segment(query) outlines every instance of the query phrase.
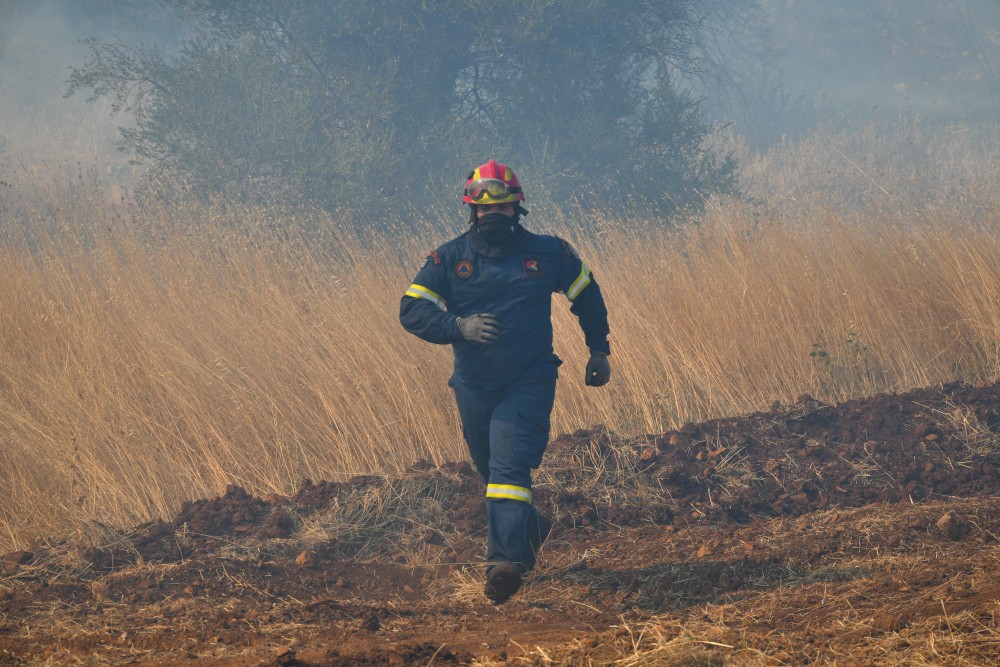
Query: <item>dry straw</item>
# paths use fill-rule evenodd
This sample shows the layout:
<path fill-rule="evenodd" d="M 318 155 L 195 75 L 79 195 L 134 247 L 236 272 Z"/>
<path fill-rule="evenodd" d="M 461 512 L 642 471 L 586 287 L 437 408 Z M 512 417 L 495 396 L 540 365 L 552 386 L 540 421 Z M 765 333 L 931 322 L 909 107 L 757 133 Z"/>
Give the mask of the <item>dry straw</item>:
<path fill-rule="evenodd" d="M 225 204 L 137 205 L 128 198 L 110 201 L 99 184 L 80 178 L 57 187 L 36 183 L 0 194 L 0 345 L 0 550 L 28 545 L 35 535 L 80 535 L 174 514 L 183 500 L 219 494 L 231 482 L 258 494 L 291 492 L 303 478 L 340 479 L 356 473 L 396 471 L 423 457 L 438 463 L 465 457 L 450 390 L 450 351 L 410 337 L 398 324 L 398 301 L 426 252 L 465 225 L 457 208 L 424 220 L 400 219 L 375 236 L 354 232 L 343 217 Z M 532 210 L 531 228 L 566 235 L 593 269 L 611 310 L 613 383 L 599 390 L 583 387 L 584 338 L 560 295 L 554 300 L 557 352 L 564 360 L 552 425 L 555 434 L 600 424 L 626 434 L 656 433 L 688 421 L 759 410 L 806 393 L 827 401 L 951 380 L 992 381 L 1000 359 L 1000 209 L 991 184 L 998 181 L 995 127 L 962 133 L 966 158 L 950 143 L 945 154 L 963 189 L 944 176 L 934 176 L 941 187 L 911 182 L 914 172 L 898 165 L 866 163 L 866 137 L 820 136 L 748 162 L 747 187 L 759 201 L 710 200 L 699 214 L 672 225 L 645 211 Z M 825 182 L 817 152 L 838 163 L 837 181 Z M 920 136 L 917 146 L 942 147 L 941 140 Z M 848 207 L 837 188 L 862 200 Z M 827 188 L 820 197 L 806 189 L 814 181 Z"/>

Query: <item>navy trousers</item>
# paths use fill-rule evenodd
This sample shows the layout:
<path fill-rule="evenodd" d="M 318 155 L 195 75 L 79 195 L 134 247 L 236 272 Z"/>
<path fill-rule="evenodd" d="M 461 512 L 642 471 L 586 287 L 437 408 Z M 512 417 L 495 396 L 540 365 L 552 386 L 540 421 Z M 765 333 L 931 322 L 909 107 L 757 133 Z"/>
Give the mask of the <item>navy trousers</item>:
<path fill-rule="evenodd" d="M 476 468 L 487 485 L 488 542 L 487 567 L 502 561 L 515 562 L 524 573 L 533 568 L 540 543 L 538 514 L 532 503 L 531 484 L 531 470 L 540 465 L 549 438 L 551 413 L 558 373 L 556 361 L 545 361 L 530 368 L 509 386 L 497 389 L 484 389 L 454 376 L 451 382 L 462 423 L 464 437 Z"/>

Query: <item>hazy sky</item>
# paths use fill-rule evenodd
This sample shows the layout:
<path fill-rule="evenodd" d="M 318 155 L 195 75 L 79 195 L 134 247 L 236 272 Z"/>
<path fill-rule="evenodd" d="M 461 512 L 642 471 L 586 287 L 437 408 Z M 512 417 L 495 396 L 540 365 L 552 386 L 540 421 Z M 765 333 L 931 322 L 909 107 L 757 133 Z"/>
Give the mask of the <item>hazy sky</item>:
<path fill-rule="evenodd" d="M 899 113 L 939 114 L 958 117 L 973 110 L 957 106 L 973 104 L 996 120 L 1000 78 L 1000 0 L 838 0 L 833 2 L 784 0 L 765 0 L 774 24 L 782 27 L 781 38 L 788 50 L 776 63 L 791 90 L 802 90 L 815 97 L 827 97 L 835 107 L 865 109 L 878 105 Z"/>

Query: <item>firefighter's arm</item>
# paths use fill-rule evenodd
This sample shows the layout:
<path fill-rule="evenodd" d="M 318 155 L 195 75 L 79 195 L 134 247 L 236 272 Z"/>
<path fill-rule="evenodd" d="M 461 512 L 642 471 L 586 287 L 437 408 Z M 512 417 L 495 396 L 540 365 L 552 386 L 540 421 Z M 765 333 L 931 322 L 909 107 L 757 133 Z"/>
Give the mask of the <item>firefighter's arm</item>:
<path fill-rule="evenodd" d="M 608 314 L 600 288 L 590 270 L 568 243 L 564 242 L 564 255 L 560 286 L 571 303 L 571 311 L 578 319 L 588 347 L 592 354 L 602 354 L 606 356 L 610 354 Z"/>
<path fill-rule="evenodd" d="M 592 352 L 598 352 L 609 356 L 610 348 L 608 337 L 610 331 L 608 323 L 608 313 L 599 287 L 592 276 L 590 283 L 584 291 L 572 302 L 571 311 L 577 317 L 584 334 L 588 349 Z"/>
<path fill-rule="evenodd" d="M 412 283 L 407 289 L 400 302 L 400 322 L 407 331 L 431 343 L 444 344 L 457 342 L 463 339 L 456 316 L 447 312 L 448 285 L 443 264 L 437 253 L 432 252 Z"/>

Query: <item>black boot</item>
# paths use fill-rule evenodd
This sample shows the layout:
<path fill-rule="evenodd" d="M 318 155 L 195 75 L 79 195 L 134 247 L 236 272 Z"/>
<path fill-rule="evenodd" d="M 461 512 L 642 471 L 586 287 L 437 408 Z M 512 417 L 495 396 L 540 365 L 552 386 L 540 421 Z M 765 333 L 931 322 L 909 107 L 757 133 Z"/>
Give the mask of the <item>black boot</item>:
<path fill-rule="evenodd" d="M 518 591 L 521 585 L 521 571 L 515 563 L 506 561 L 488 566 L 486 577 L 485 594 L 494 604 L 500 604 L 506 601 Z"/>

